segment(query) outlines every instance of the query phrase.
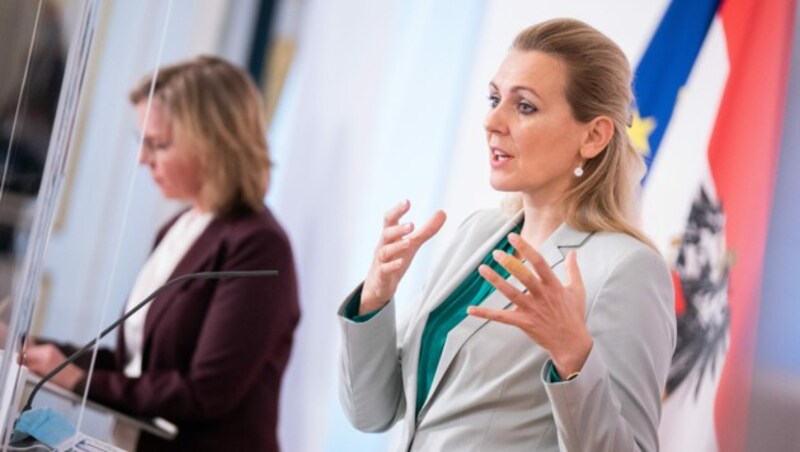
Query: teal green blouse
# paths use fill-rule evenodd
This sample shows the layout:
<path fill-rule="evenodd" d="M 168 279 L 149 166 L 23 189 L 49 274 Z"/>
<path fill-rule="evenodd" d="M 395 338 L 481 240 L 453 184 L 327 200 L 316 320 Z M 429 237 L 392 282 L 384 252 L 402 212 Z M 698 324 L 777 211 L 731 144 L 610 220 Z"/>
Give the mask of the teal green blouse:
<path fill-rule="evenodd" d="M 429 315 L 422 336 L 418 367 L 417 380 L 416 414 L 418 414 L 428 396 L 439 361 L 449 332 L 467 317 L 467 307 L 481 304 L 486 298 L 494 292 L 495 288 L 479 274 L 476 267 L 446 299 L 435 309 Z M 344 317 L 356 322 L 365 322 L 377 314 L 380 309 L 363 315 L 358 315 L 360 293 L 357 293 L 345 306 Z M 487 265 L 496 271 L 502 278 L 507 278 L 509 273 L 493 259 L 491 251 L 483 259 L 481 263 Z M 506 235 L 493 249 L 501 250 L 511 254 L 513 248 L 510 244 Z M 512 232 L 520 233 L 522 224 L 514 228 Z"/>
<path fill-rule="evenodd" d="M 479 305 L 490 295 L 495 291 L 495 287 L 481 276 L 476 267 L 454 291 L 435 309 L 429 315 L 422 335 L 417 377 L 416 413 L 418 415 L 429 393 L 440 358 L 449 332 L 467 317 L 467 307 Z M 507 278 L 510 274 L 493 259 L 491 251 L 483 259 L 481 264 L 486 264 L 498 273 L 502 278 Z M 513 248 L 510 244 L 506 235 L 494 248 L 511 254 Z M 520 224 L 512 232 L 519 233 L 521 229 Z"/>

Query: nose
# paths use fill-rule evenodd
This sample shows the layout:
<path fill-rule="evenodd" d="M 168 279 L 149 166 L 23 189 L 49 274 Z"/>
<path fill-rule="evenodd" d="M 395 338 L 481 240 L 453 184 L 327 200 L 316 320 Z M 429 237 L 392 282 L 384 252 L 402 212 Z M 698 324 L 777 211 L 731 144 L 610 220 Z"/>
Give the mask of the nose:
<path fill-rule="evenodd" d="M 492 133 L 503 134 L 507 132 L 507 126 L 501 106 L 498 105 L 488 111 L 484 120 L 484 128 L 487 133 Z"/>
<path fill-rule="evenodd" d="M 152 154 L 147 148 L 145 144 L 139 151 L 138 156 L 138 160 L 137 158 L 139 164 L 144 165 L 152 166 L 153 159 Z"/>

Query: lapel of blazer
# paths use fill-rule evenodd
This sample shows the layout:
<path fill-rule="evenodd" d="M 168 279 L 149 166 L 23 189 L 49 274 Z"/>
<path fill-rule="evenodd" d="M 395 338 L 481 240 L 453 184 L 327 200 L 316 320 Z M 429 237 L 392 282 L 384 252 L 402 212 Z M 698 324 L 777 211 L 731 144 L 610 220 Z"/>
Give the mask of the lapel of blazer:
<path fill-rule="evenodd" d="M 420 328 L 420 334 L 425 322 L 419 322 L 443 302 L 479 264 L 484 258 L 494 247 L 502 239 L 517 225 L 522 221 L 523 216 L 523 212 L 519 211 L 510 218 L 499 224 L 497 230 L 491 234 L 488 238 L 482 239 L 475 250 L 453 274 L 442 277 L 439 284 L 432 288 L 417 317 L 414 321 L 415 325 Z"/>
<path fill-rule="evenodd" d="M 439 282 L 434 284 L 423 296 L 422 304 L 417 314 L 412 316 L 404 340 L 406 351 L 404 361 L 408 363 L 403 369 L 404 384 L 406 388 L 407 415 L 417 422 L 407 422 L 406 437 L 411 438 L 425 411 L 433 387 L 418 416 L 415 416 L 418 366 L 422 333 L 427 322 L 428 314 L 440 304 L 466 277 L 503 236 L 509 233 L 522 219 L 523 214 L 521 210 L 510 219 L 504 222 L 498 219 L 499 226 L 488 239 L 482 239 L 477 248 L 464 262 L 457 270 L 449 274 L 430 276 L 440 278 Z M 437 380 L 433 380 L 435 385 Z"/>
<path fill-rule="evenodd" d="M 468 316 L 448 333 L 447 339 L 434 376 L 428 396 L 421 409 L 418 418 L 418 423 L 423 417 L 440 384 L 443 377 L 455 357 L 466 341 L 470 338 L 481 328 L 489 322 L 489 320 Z M 542 244 L 538 250 L 551 268 L 562 262 L 570 249 L 577 248 L 581 246 L 591 234 L 586 232 L 576 230 L 562 223 L 552 235 Z M 459 273 L 457 278 L 439 302 L 443 300 L 478 264 L 494 247 L 519 221 L 522 217 L 521 211 L 496 234 L 480 246 L 476 256 Z M 492 309 L 508 309 L 512 304 L 506 297 L 499 293 L 495 292 L 480 305 Z M 516 289 L 523 289 L 522 283 L 511 275 L 508 280 Z"/>
<path fill-rule="evenodd" d="M 204 269 L 205 264 L 212 258 L 219 247 L 225 223 L 223 219 L 214 218 L 191 246 L 170 276 L 168 280 Z M 193 281 L 189 279 L 167 288 L 153 300 L 146 316 L 143 343 L 147 344 L 155 328 L 163 318 L 165 313 L 173 303 L 173 298 Z"/>

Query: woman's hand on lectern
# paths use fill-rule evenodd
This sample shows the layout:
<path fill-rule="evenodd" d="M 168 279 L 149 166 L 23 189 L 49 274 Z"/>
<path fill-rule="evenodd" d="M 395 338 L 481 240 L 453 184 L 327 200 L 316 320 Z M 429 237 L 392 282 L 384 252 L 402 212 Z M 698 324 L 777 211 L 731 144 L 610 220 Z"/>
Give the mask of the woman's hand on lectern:
<path fill-rule="evenodd" d="M 42 345 L 36 345 L 28 347 L 23 354 L 22 363 L 35 373 L 41 376 L 45 375 L 63 362 L 66 358 L 57 347 L 51 344 L 46 344 Z M 73 364 L 70 364 L 53 377 L 50 381 L 66 389 L 73 390 L 77 384 L 85 375 L 85 371 Z"/>

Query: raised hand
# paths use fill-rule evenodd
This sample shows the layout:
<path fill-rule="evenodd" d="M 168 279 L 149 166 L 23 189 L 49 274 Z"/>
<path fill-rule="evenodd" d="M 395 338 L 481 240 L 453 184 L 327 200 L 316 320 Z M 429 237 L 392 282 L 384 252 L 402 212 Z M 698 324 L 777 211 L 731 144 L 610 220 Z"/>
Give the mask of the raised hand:
<path fill-rule="evenodd" d="M 375 251 L 374 258 L 363 285 L 359 314 L 371 312 L 384 306 L 394 295 L 401 279 L 409 267 L 413 258 L 421 246 L 440 230 L 446 219 L 444 211 L 437 211 L 427 223 L 415 232 L 413 223 L 400 224 L 400 219 L 410 210 L 410 203 L 407 199 L 387 212 L 384 217 L 383 231 Z"/>
<path fill-rule="evenodd" d="M 517 234 L 509 234 L 509 240 L 518 253 L 532 265 L 533 272 L 517 258 L 501 251 L 495 251 L 493 258 L 525 285 L 525 290 L 519 291 L 488 266 L 481 265 L 478 272 L 514 304 L 514 310 L 497 310 L 471 306 L 468 311 L 470 315 L 483 318 L 517 327 L 548 352 L 560 376 L 564 377 L 581 369 L 592 347 L 592 339 L 585 324 L 585 290 L 578 267 L 575 252 L 571 251 L 566 258 L 567 283 L 562 285 L 545 260 L 535 249 Z"/>

